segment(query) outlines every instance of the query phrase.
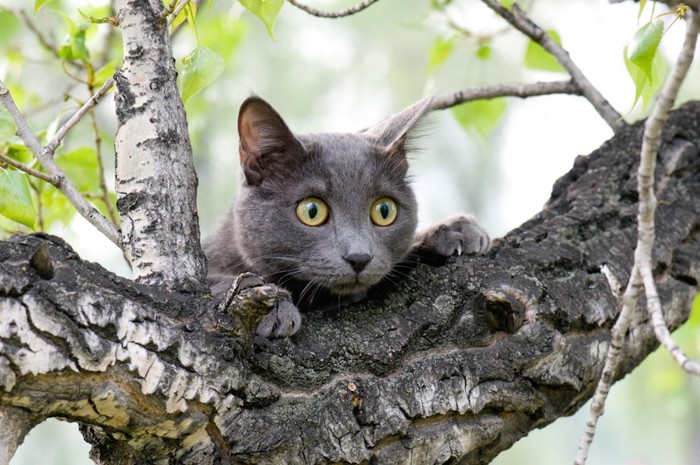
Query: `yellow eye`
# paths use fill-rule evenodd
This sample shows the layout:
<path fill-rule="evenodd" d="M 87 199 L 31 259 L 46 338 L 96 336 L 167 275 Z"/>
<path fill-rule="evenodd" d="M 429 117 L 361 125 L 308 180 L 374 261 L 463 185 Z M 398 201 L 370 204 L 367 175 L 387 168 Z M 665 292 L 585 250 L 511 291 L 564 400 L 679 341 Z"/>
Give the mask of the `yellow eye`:
<path fill-rule="evenodd" d="M 319 226 L 326 222 L 328 215 L 328 206 L 324 201 L 315 197 L 307 197 L 298 202 L 296 209 L 296 213 L 299 219 L 307 226 Z"/>
<path fill-rule="evenodd" d="M 383 197 L 374 202 L 370 211 L 370 216 L 373 223 L 378 226 L 389 226 L 396 220 L 398 209 L 396 203 L 391 199 L 387 197 Z"/>

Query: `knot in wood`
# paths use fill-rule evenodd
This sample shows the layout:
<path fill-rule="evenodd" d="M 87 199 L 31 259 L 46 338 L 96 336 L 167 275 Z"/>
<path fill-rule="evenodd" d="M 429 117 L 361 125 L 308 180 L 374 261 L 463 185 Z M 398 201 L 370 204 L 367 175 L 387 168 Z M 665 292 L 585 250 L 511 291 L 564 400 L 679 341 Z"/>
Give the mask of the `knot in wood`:
<path fill-rule="evenodd" d="M 514 333 L 522 324 L 524 319 L 525 307 L 521 301 L 513 293 L 503 290 L 490 289 L 481 292 L 476 296 L 474 304 L 478 314 L 483 315 L 484 321 L 489 329 L 494 332 L 501 332 Z"/>

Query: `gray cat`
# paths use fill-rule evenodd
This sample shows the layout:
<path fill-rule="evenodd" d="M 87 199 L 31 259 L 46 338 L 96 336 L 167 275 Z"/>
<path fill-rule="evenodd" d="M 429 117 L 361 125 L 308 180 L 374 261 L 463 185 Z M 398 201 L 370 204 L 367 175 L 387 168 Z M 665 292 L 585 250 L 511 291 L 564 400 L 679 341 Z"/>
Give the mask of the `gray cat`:
<path fill-rule="evenodd" d="M 253 272 L 280 286 L 278 306 L 264 318 L 256 331 L 263 337 L 283 337 L 292 335 L 300 328 L 301 318 L 298 308 L 357 301 L 365 297 L 369 289 L 394 274 L 400 264 L 419 260 L 431 262 L 462 253 L 485 253 L 490 247 L 489 235 L 468 215 L 457 215 L 416 235 L 417 204 L 407 176 L 408 165 L 406 154 L 416 122 L 428 112 L 431 99 L 424 99 L 377 125 L 361 132 L 296 135 L 291 132 L 282 118 L 268 103 L 257 97 L 250 97 L 241 106 L 238 119 L 242 176 L 239 196 L 218 230 L 204 245 L 208 263 L 208 279 L 215 298 L 221 298 L 238 274 L 245 271 Z"/>

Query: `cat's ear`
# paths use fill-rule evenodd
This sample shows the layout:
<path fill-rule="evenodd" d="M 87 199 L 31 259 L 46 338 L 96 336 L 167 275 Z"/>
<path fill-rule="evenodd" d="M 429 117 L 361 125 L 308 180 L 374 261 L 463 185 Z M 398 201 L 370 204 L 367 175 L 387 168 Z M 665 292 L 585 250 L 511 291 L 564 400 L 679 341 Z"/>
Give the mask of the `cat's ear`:
<path fill-rule="evenodd" d="M 380 144 L 388 153 L 395 154 L 405 154 L 405 145 L 418 121 L 429 112 L 433 97 L 431 96 L 422 99 L 398 113 L 392 116 L 378 124 L 364 131 L 364 133 L 373 137 L 378 140 Z"/>
<path fill-rule="evenodd" d="M 247 182 L 251 185 L 259 185 L 265 177 L 291 160 L 295 159 L 293 151 L 302 149 L 301 144 L 289 129 L 283 119 L 272 106 L 262 99 L 256 96 L 252 96 L 245 100 L 239 110 L 238 122 L 240 163 Z"/>

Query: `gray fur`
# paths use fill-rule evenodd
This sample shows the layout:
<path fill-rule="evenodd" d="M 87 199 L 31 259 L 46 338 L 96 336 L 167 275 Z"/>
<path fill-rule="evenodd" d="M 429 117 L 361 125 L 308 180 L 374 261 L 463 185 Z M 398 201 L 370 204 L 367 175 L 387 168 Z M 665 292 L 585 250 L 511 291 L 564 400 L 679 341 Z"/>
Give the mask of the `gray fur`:
<path fill-rule="evenodd" d="M 407 167 L 405 145 L 416 123 L 428 110 L 430 99 L 423 100 L 372 128 L 359 133 L 293 135 L 275 109 L 258 97 L 251 97 L 243 103 L 239 116 L 240 153 L 243 174 L 239 196 L 218 230 L 204 245 L 208 259 L 210 284 L 215 297 L 221 297 L 237 274 L 246 271 L 256 273 L 290 291 L 297 304 L 308 305 L 330 298 L 353 302 L 364 297 L 369 289 L 384 279 L 414 248 L 424 254 L 449 252 L 451 256 L 457 247 L 466 252 L 481 252 L 485 246 L 445 246 L 441 238 L 436 248 L 435 238 L 429 233 L 416 243 L 417 205 L 406 176 Z M 300 326 L 300 315 L 288 292 L 283 292 L 278 308 L 265 318 L 257 332 L 264 337 L 282 337 L 292 335 Z M 315 227 L 306 226 L 296 216 L 297 202 L 311 196 L 324 200 L 329 205 L 330 215 L 326 224 Z M 395 223 L 385 227 L 375 226 L 368 216 L 372 203 L 382 197 L 391 197 L 399 207 Z M 366 258 L 370 259 L 360 272 L 353 270 L 352 257 Z M 462 239 L 439 229 L 442 235 L 459 244 Z M 475 234 L 475 229 L 456 227 L 457 233 Z M 488 236 L 478 227 L 477 235 L 488 244 Z M 473 238 L 462 242 L 474 243 Z"/>

